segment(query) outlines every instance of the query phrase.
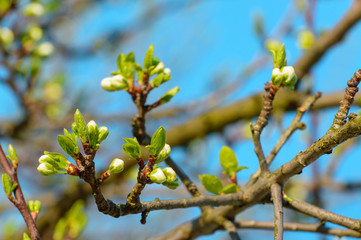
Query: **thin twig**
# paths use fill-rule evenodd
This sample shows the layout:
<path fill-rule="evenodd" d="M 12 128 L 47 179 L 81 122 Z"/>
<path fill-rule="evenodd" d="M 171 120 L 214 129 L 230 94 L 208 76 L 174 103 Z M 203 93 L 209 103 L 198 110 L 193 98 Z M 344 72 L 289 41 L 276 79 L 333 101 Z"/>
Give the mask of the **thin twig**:
<path fill-rule="evenodd" d="M 272 199 L 274 207 L 274 240 L 282 240 L 283 238 L 283 208 L 282 203 L 281 188 L 280 184 L 276 183 L 275 183 L 271 185 L 271 191 Z"/>
<path fill-rule="evenodd" d="M 328 221 L 358 232 L 361 232 L 361 221 L 357 219 L 354 219 L 350 218 L 337 214 L 331 212 L 318 207 L 307 203 L 303 201 L 300 201 L 289 198 L 288 196 L 284 194 L 284 198 L 286 205 L 283 206 L 288 207 L 289 207 L 297 211 L 316 218 L 320 220 L 321 222 L 324 221 Z"/>
<path fill-rule="evenodd" d="M 41 240 L 41 238 L 35 223 L 34 219 L 33 219 L 29 210 L 20 185 L 17 175 L 17 171 L 11 167 L 9 162 L 6 157 L 1 145 L 0 143 L 0 163 L 5 172 L 5 173 L 9 175 L 13 183 L 19 184 L 18 185 L 14 191 L 15 195 L 15 199 L 16 200 L 12 201 L 16 207 L 17 207 L 23 218 L 25 222 L 30 233 L 31 238 L 34 240 Z"/>
<path fill-rule="evenodd" d="M 284 222 L 284 231 L 296 231 L 313 232 L 323 234 L 332 235 L 340 237 L 346 236 L 358 238 L 361 238 L 361 233 L 352 230 L 339 228 L 329 228 L 319 223 L 306 223 L 288 222 Z M 274 222 L 269 222 L 249 220 L 238 220 L 234 222 L 238 228 L 247 229 L 268 229 L 272 230 L 274 227 Z"/>

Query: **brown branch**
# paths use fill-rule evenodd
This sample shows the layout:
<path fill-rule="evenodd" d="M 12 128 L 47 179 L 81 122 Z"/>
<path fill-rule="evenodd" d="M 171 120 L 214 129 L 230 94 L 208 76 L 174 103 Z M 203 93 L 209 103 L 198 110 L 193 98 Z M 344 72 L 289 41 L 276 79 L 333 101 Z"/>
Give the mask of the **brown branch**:
<path fill-rule="evenodd" d="M 262 173 L 268 172 L 268 165 L 266 161 L 263 149 L 260 141 L 260 137 L 261 133 L 264 128 L 268 123 L 268 119 L 270 115 L 273 108 L 272 104 L 276 93 L 278 90 L 278 88 L 275 88 L 271 82 L 267 82 L 264 87 L 265 91 L 263 102 L 262 106 L 263 106 L 255 125 L 253 127 L 251 124 L 251 129 L 255 148 L 254 149 L 255 152 L 258 158 L 261 172 Z"/>
<path fill-rule="evenodd" d="M 18 185 L 14 191 L 15 195 L 15 199 L 13 203 L 17 208 L 21 214 L 25 222 L 30 233 L 31 238 L 34 240 L 40 240 L 41 238 L 38 230 L 29 210 L 21 188 L 19 180 L 18 180 L 16 168 L 11 167 L 9 162 L 6 157 L 1 145 L 0 143 L 0 163 L 5 172 L 5 173 L 9 175 L 13 183 L 15 183 Z"/>
<path fill-rule="evenodd" d="M 358 90 L 358 87 L 357 87 L 361 80 L 361 69 L 354 73 L 354 75 L 347 83 L 348 87 L 345 89 L 345 93 L 344 97 L 341 102 L 340 105 L 339 109 L 335 116 L 334 120 L 334 124 L 333 124 L 335 128 L 338 128 L 346 123 L 347 114 L 348 114 L 350 107 L 354 100 L 354 96 L 355 96 Z"/>
<path fill-rule="evenodd" d="M 343 226 L 347 228 L 361 233 L 361 221 L 357 219 L 354 219 L 350 218 L 337 214 L 331 212 L 315 206 L 302 201 L 295 200 L 288 197 L 284 195 L 284 199 L 285 199 L 287 203 L 284 207 L 290 207 L 293 209 L 305 214 L 316 218 L 320 220 L 321 222 L 326 221 Z"/>
<path fill-rule="evenodd" d="M 282 200 L 281 191 L 281 187 L 279 184 L 275 183 L 271 185 L 271 191 L 272 199 L 274 207 L 274 240 L 282 240 L 283 238 L 283 212 Z"/>
<path fill-rule="evenodd" d="M 358 238 L 361 238 L 361 233 L 351 230 L 347 229 L 335 228 L 329 228 L 319 223 L 306 223 L 288 222 L 284 222 L 284 230 L 289 231 L 297 231 L 311 232 L 323 234 L 332 235 L 340 237 L 346 236 Z M 274 222 L 268 222 L 249 220 L 237 220 L 235 223 L 237 228 L 248 229 L 268 229 L 272 230 L 274 227 Z"/>
<path fill-rule="evenodd" d="M 335 147 L 348 139 L 361 135 L 361 116 L 354 114 L 350 114 L 347 122 L 338 129 L 331 127 L 324 136 L 314 143 L 307 149 L 299 153 L 291 160 L 283 165 L 274 172 L 263 178 L 258 178 L 256 182 L 250 181 L 242 188 L 243 193 L 246 198 L 239 204 L 237 208 L 228 206 L 221 207 L 216 209 L 207 218 L 213 219 L 214 215 L 221 216 L 233 217 L 238 213 L 247 208 L 255 204 L 262 202 L 262 200 L 266 198 L 270 191 L 269 186 L 274 183 L 282 184 L 293 176 L 300 173 L 307 166 L 316 160 L 321 156 L 330 153 L 334 147 Z M 175 228 L 169 232 L 163 235 L 160 239 L 166 238 L 168 236 L 184 233 L 190 238 L 195 238 L 198 236 L 211 234 L 221 227 L 216 224 L 208 224 L 206 229 L 202 223 L 207 220 L 202 216 L 190 222 L 185 223 Z"/>

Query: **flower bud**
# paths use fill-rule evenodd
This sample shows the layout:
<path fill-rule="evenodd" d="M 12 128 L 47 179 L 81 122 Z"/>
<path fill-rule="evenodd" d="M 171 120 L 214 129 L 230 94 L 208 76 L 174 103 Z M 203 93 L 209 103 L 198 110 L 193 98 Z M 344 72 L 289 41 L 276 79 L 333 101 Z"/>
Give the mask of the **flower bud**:
<path fill-rule="evenodd" d="M 40 44 L 36 47 L 35 51 L 35 55 L 36 54 L 41 57 L 46 57 L 52 54 L 54 50 L 54 46 L 49 42 L 44 42 Z"/>
<path fill-rule="evenodd" d="M 171 69 L 169 68 L 165 68 L 163 72 L 165 75 L 170 75 L 171 73 Z"/>
<path fill-rule="evenodd" d="M 157 74 L 162 72 L 164 68 L 164 64 L 163 62 L 159 62 L 157 66 L 150 72 L 150 76 Z"/>
<path fill-rule="evenodd" d="M 271 80 L 274 86 L 280 86 L 278 85 L 282 84 L 283 78 L 282 73 L 279 68 L 274 68 L 272 71 Z"/>
<path fill-rule="evenodd" d="M 89 142 L 91 147 L 94 148 L 96 147 L 96 144 L 98 144 L 99 131 L 96 122 L 93 120 L 92 120 L 88 122 L 87 126 L 87 130 L 89 134 Z"/>
<path fill-rule="evenodd" d="M 51 165 L 52 166 L 57 170 L 66 170 L 69 162 L 62 154 L 53 152 L 48 152 L 44 151 L 45 154 L 40 157 L 38 161 L 39 161 L 40 164 L 46 163 Z"/>
<path fill-rule="evenodd" d="M 104 126 L 100 127 L 99 128 L 98 143 L 100 143 L 106 139 L 109 133 L 108 128 Z"/>
<path fill-rule="evenodd" d="M 114 75 L 116 76 L 109 77 L 102 79 L 101 84 L 102 88 L 106 90 L 107 91 L 117 91 L 126 89 L 128 86 L 128 84 L 126 80 L 123 76 L 119 75 Z"/>
<path fill-rule="evenodd" d="M 109 172 L 112 173 L 119 173 L 123 171 L 124 169 L 124 161 L 122 159 L 116 158 L 112 161 L 112 162 L 109 167 Z"/>
<path fill-rule="evenodd" d="M 282 69 L 282 73 L 284 81 L 284 86 L 288 88 L 293 89 L 295 84 L 297 83 L 297 76 L 296 76 L 294 68 L 291 66 L 287 66 Z"/>
<path fill-rule="evenodd" d="M 53 167 L 54 166 L 48 163 L 44 162 L 40 164 L 37 169 L 42 175 L 47 176 L 53 175 L 57 173 L 57 170 Z"/>
<path fill-rule="evenodd" d="M 160 184 L 166 181 L 166 177 L 162 170 L 160 168 L 156 168 L 149 174 L 149 178 L 155 183 L 156 183 Z"/>
<path fill-rule="evenodd" d="M 166 177 L 166 181 L 170 183 L 174 182 L 176 179 L 177 178 L 176 175 L 175 171 L 170 167 L 167 167 L 162 170 Z"/>
<path fill-rule="evenodd" d="M 26 6 L 23 10 L 23 14 L 26 16 L 32 16 L 39 17 L 44 14 L 45 11 L 43 5 L 41 3 L 37 2 L 32 2 L 27 5 Z"/>
<path fill-rule="evenodd" d="M 1 27 L 3 28 L 0 28 L 0 39 L 2 43 L 6 46 L 10 45 L 12 44 L 14 39 L 14 35 L 11 29 L 5 27 Z"/>
<path fill-rule="evenodd" d="M 171 149 L 169 145 L 167 144 L 165 144 L 163 148 L 158 155 L 156 162 L 157 163 L 159 163 L 163 161 L 168 158 L 169 154 L 170 156 Z"/>

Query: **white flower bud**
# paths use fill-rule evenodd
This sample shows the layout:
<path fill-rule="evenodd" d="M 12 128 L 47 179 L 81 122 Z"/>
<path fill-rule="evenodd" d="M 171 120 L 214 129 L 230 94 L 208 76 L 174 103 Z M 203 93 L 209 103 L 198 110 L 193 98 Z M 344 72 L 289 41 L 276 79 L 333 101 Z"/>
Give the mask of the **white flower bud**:
<path fill-rule="evenodd" d="M 45 10 L 43 5 L 41 3 L 37 2 L 31 2 L 24 8 L 23 12 L 25 16 L 32 16 L 39 17 L 44 14 Z"/>
<path fill-rule="evenodd" d="M 283 78 L 285 79 L 284 82 L 284 86 L 292 90 L 293 90 L 295 85 L 297 82 L 297 77 L 294 68 L 291 66 L 287 66 L 282 69 Z"/>
<path fill-rule="evenodd" d="M 274 68 L 272 71 L 271 80 L 273 84 L 273 85 L 278 86 L 282 83 L 283 79 L 282 73 L 280 69 L 278 68 Z"/>
<path fill-rule="evenodd" d="M 160 153 L 159 153 L 157 158 L 156 163 L 159 163 L 163 161 L 168 158 L 169 154 L 170 156 L 171 149 L 169 145 L 167 144 L 165 144 L 163 148 Z"/>
<path fill-rule="evenodd" d="M 163 72 L 165 75 L 170 75 L 171 73 L 171 69 L 169 68 L 165 68 Z"/>
<path fill-rule="evenodd" d="M 119 75 L 114 75 L 116 76 L 109 77 L 102 79 L 101 84 L 102 88 L 108 91 L 117 91 L 125 89 L 128 87 L 128 84 L 126 80 L 123 76 Z"/>
<path fill-rule="evenodd" d="M 109 133 L 108 128 L 104 126 L 100 127 L 99 126 L 99 130 L 98 143 L 99 143 L 106 139 Z"/>
<path fill-rule="evenodd" d="M 150 72 L 150 76 L 151 76 L 155 74 L 160 73 L 162 72 L 164 67 L 164 63 L 163 62 L 159 62 L 157 66 Z"/>
<path fill-rule="evenodd" d="M 290 82 L 292 78 L 296 76 L 294 68 L 291 66 L 285 66 L 282 70 L 282 74 L 285 80 L 285 84 L 286 83 Z"/>
<path fill-rule="evenodd" d="M 40 44 L 36 47 L 35 52 L 38 56 L 42 57 L 46 57 L 52 54 L 54 50 L 54 46 L 49 42 L 44 42 Z"/>
<path fill-rule="evenodd" d="M 166 177 L 166 181 L 170 183 L 174 182 L 176 179 L 177 178 L 176 175 L 175 171 L 170 167 L 167 167 L 162 170 Z"/>
<path fill-rule="evenodd" d="M 124 169 L 124 161 L 118 158 L 115 158 L 112 162 L 109 167 L 109 172 L 112 173 L 119 173 L 123 171 Z"/>
<path fill-rule="evenodd" d="M 160 184 L 166 181 L 166 177 L 162 170 L 160 168 L 156 168 L 150 173 L 149 178 L 155 183 L 156 183 Z"/>
<path fill-rule="evenodd" d="M 42 175 L 47 176 L 53 175 L 57 173 L 57 171 L 51 164 L 44 162 L 40 164 L 37 169 Z"/>

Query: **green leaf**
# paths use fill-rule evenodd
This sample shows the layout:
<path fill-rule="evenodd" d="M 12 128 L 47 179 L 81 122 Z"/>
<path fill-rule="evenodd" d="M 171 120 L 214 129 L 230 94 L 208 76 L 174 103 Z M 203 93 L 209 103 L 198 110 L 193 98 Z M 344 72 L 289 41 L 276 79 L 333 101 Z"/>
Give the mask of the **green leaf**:
<path fill-rule="evenodd" d="M 88 134 L 86 126 L 86 124 L 82 115 L 78 108 L 74 114 L 74 118 L 76 130 L 76 132 L 73 127 L 73 130 L 75 133 L 80 139 L 83 143 L 87 141 L 88 139 Z"/>
<path fill-rule="evenodd" d="M 286 55 L 284 45 L 283 43 L 280 48 L 278 50 L 276 54 L 276 59 L 274 59 L 275 63 L 276 63 L 276 67 L 280 68 L 281 69 L 284 65 L 285 67 L 286 61 Z"/>
<path fill-rule="evenodd" d="M 169 188 L 170 189 L 175 190 L 179 185 L 180 187 L 180 184 L 178 178 L 173 182 L 170 182 L 170 183 L 166 181 L 161 184 Z"/>
<path fill-rule="evenodd" d="M 161 105 L 170 101 L 176 94 L 180 89 L 177 85 L 176 87 L 175 87 L 171 89 L 160 98 L 159 101 Z"/>
<path fill-rule="evenodd" d="M 248 167 L 244 166 L 240 166 L 236 168 L 235 171 L 236 172 L 238 172 L 245 169 L 248 169 Z"/>
<path fill-rule="evenodd" d="M 155 45 L 151 44 L 148 49 L 145 55 L 144 62 L 144 68 L 148 70 L 153 64 L 153 60 L 154 46 Z"/>
<path fill-rule="evenodd" d="M 3 173 L 5 174 L 2 174 L 2 182 L 4 191 L 7 196 L 10 196 L 12 193 L 12 189 L 13 183 L 10 177 L 7 173 Z"/>
<path fill-rule="evenodd" d="M 134 52 L 131 52 L 127 54 L 125 58 L 125 61 L 129 62 L 133 62 L 134 64 L 135 60 L 135 57 Z"/>
<path fill-rule="evenodd" d="M 221 182 L 218 178 L 218 177 L 212 175 L 208 175 L 204 174 L 206 175 L 199 175 L 199 177 L 201 181 L 203 186 L 204 186 L 206 190 L 214 194 L 219 195 L 223 188 L 223 186 Z"/>
<path fill-rule="evenodd" d="M 124 144 L 123 145 L 123 152 L 129 156 L 134 159 L 136 159 L 140 158 L 141 155 L 140 146 L 136 138 L 123 138 L 126 143 Z"/>
<path fill-rule="evenodd" d="M 31 239 L 24 231 L 23 236 L 23 240 L 31 240 Z"/>
<path fill-rule="evenodd" d="M 227 146 L 223 146 L 220 152 L 219 159 L 220 157 L 220 162 L 222 167 L 225 171 L 227 175 L 233 175 L 238 166 L 238 161 L 235 154 L 232 149 Z"/>
<path fill-rule="evenodd" d="M 146 146 L 146 148 L 148 148 L 151 155 L 158 155 L 165 145 L 166 141 L 166 132 L 162 126 L 157 129 L 157 130 L 153 135 L 151 141 L 151 145 Z"/>
<path fill-rule="evenodd" d="M 66 153 L 71 156 L 73 156 L 79 153 L 79 149 L 76 143 L 74 143 L 72 138 L 66 136 L 60 135 L 58 135 L 57 139 L 60 146 L 64 151 Z"/>
<path fill-rule="evenodd" d="M 125 55 L 121 53 L 121 54 L 118 55 L 117 62 L 117 67 L 119 72 L 123 72 L 121 71 L 122 67 L 122 63 L 123 63 L 125 59 Z"/>
<path fill-rule="evenodd" d="M 67 129 L 64 128 L 64 136 L 66 136 L 72 139 L 75 144 L 77 142 L 77 138 L 74 132 L 71 134 L 69 133 Z"/>
<path fill-rule="evenodd" d="M 65 170 L 67 169 L 67 165 L 69 162 L 65 156 L 59 153 L 55 152 L 50 152 L 44 151 L 44 154 L 49 156 L 54 162 L 53 163 L 46 161 L 50 164 L 54 166 L 53 167 L 57 170 Z M 39 163 L 41 163 L 40 161 Z"/>
<path fill-rule="evenodd" d="M 226 194 L 235 193 L 240 190 L 238 186 L 236 185 L 238 184 L 233 183 L 231 184 L 230 184 L 226 186 L 222 189 L 222 192 Z"/>
<path fill-rule="evenodd" d="M 170 75 L 167 75 L 163 73 L 161 73 L 157 75 L 154 79 L 150 81 L 150 85 L 153 87 L 157 87 L 166 82 L 170 80 L 171 79 Z"/>

